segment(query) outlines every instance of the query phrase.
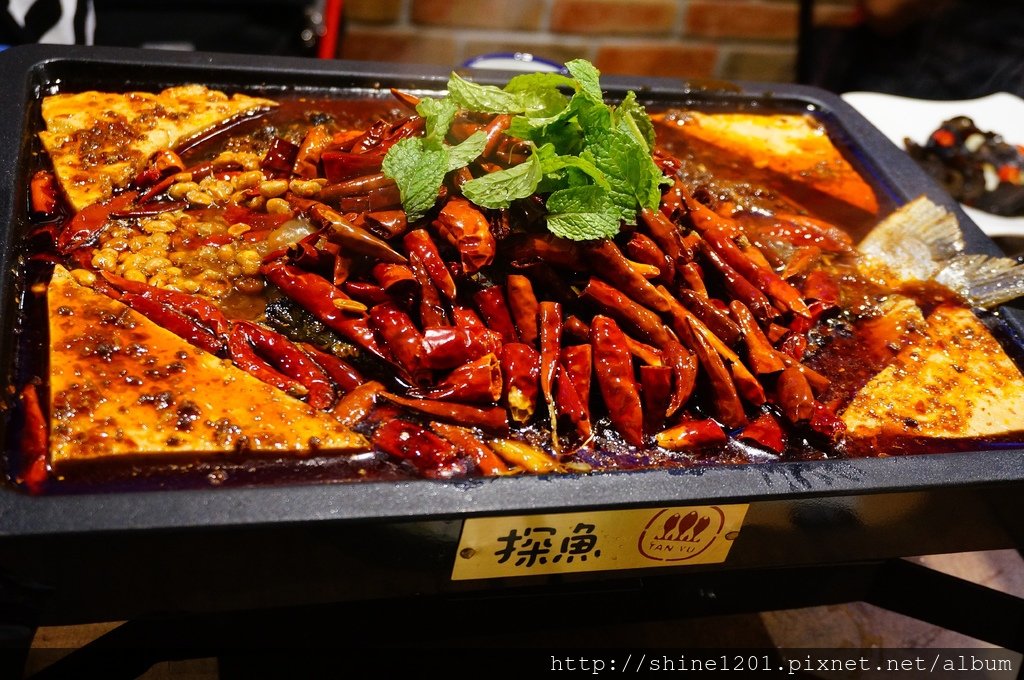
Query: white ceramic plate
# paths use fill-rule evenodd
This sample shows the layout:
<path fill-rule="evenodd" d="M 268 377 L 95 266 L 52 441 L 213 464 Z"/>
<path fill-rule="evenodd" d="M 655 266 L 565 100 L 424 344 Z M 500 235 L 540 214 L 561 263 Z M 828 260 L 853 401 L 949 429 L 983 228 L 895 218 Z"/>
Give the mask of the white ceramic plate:
<path fill-rule="evenodd" d="M 972 100 L 944 101 L 921 100 L 871 92 L 851 92 L 840 95 L 901 149 L 905 148 L 904 141 L 907 137 L 922 145 L 931 133 L 944 121 L 959 115 L 969 116 L 981 130 L 1000 133 L 1007 142 L 1020 144 L 1024 142 L 1024 100 L 1009 93 L 998 93 Z M 1009 218 L 995 215 L 964 206 L 965 213 L 990 237 L 1024 236 L 1024 217 Z"/>

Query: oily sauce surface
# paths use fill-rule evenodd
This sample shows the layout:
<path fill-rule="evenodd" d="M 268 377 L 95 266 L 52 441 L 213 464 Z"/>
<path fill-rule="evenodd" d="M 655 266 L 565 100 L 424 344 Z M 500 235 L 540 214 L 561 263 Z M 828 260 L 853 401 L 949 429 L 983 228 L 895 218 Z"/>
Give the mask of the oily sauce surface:
<path fill-rule="evenodd" d="M 351 456 L 276 457 L 256 460 L 241 454 L 211 460 L 157 463 L 123 460 L 114 465 L 68 468 L 62 478 L 48 481 L 49 490 L 65 492 L 84 490 L 306 482 L 404 479 L 414 476 L 409 468 L 377 450 Z M 836 274 L 841 303 L 820 318 L 809 334 L 804 363 L 832 381 L 818 399 L 837 411 L 896 355 L 898 345 L 877 322 L 876 310 L 892 291 L 882 290 L 858 275 L 849 256 L 827 258 L 824 265 Z M 875 455 L 969 449 L 1001 442 L 920 441 L 892 442 L 889 450 L 860 451 L 807 428 L 793 428 L 778 453 L 732 437 L 724 444 L 674 452 L 654 446 L 639 448 L 626 444 L 600 403 L 593 414 L 593 441 L 577 453 L 575 459 L 597 471 L 820 459 L 850 455 Z M 769 170 L 741 164 L 708 145 L 674 136 L 670 129 L 659 129 L 659 144 L 681 162 L 680 176 L 721 202 L 729 202 L 752 215 L 799 210 L 824 221 L 842 225 L 852 233 L 862 233 L 878 219 Z M 408 112 L 391 100 L 282 100 L 278 109 L 182 145 L 181 157 L 189 166 L 213 159 L 225 152 L 265 156 L 279 138 L 298 146 L 311 126 L 324 125 L 332 132 L 367 128 L 377 120 L 400 121 Z M 232 318 L 266 321 L 295 340 L 331 347 L 352 361 L 366 376 L 398 391 L 411 386 L 389 366 L 345 347 L 321 324 L 244 270 L 226 283 L 217 303 Z M 231 275 L 226 266 L 215 265 L 230 244 L 238 251 L 250 244 L 257 257 L 265 258 L 273 247 L 266 242 L 282 229 L 282 221 L 251 225 L 263 240 L 195 233 L 187 238 L 170 235 L 167 246 L 206 259 L 206 266 Z M 45 299 L 29 285 L 22 315 L 18 373 L 45 393 L 47 369 L 40 320 L 46 318 Z M 24 270 L 26 282 L 46 281 L 55 256 L 51 239 L 68 215 L 36 222 L 25 241 Z M 926 314 L 940 302 L 949 302 L 948 290 L 925 285 L 899 292 L 917 303 Z M 550 440 L 550 430 L 540 421 L 514 428 L 517 437 L 541 447 Z M 225 209 L 214 207 L 187 210 L 199 224 L 229 224 L 235 216 L 225 215 Z M 693 404 L 692 417 L 714 417 L 714 413 L 701 405 L 715 400 L 711 386 L 699 379 Z M 406 413 L 389 402 L 377 403 L 374 423 L 396 416 L 426 424 L 431 418 Z M 563 278 L 545 280 L 553 287 L 577 291 L 586 285 L 586 276 L 569 274 Z M 584 301 L 566 305 L 565 314 L 589 317 L 594 312 Z M 499 278 L 513 271 L 509 262 L 498 261 L 489 276 Z M 723 288 L 720 282 L 708 280 L 709 293 L 714 296 Z M 355 431 L 372 436 L 368 425 L 356 424 Z M 781 417 L 771 404 L 763 410 Z"/>

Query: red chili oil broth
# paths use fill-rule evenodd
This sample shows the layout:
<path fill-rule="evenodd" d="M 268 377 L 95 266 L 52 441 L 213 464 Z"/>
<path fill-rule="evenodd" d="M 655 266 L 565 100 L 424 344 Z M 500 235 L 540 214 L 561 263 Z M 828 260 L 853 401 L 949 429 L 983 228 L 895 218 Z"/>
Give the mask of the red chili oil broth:
<path fill-rule="evenodd" d="M 312 454 L 292 456 L 228 454 L 196 460 L 186 456 L 154 462 L 126 457 L 116 462 L 69 465 L 58 479 L 52 475 L 44 490 L 59 493 L 266 484 L 409 479 L 417 475 L 378 451 L 342 457 Z M 810 460 L 854 456 L 898 455 L 972 450 L 1019 444 L 1019 437 L 976 440 L 877 440 L 870 443 L 831 442 L 807 433 L 791 431 L 786 449 L 780 456 L 749 443 L 731 439 L 724 445 L 677 453 L 654 447 L 640 450 L 625 444 L 600 410 L 593 415 L 594 446 L 576 456 L 599 471 L 607 471 Z M 410 112 L 391 98 L 359 100 L 315 99 L 280 99 L 281 105 L 269 113 L 209 134 L 182 155 L 187 165 L 211 159 L 224 150 L 265 150 L 276 135 L 299 142 L 304 128 L 329 119 L 340 128 L 362 129 L 380 117 L 395 121 Z M 704 143 L 684 142 L 666 126 L 659 126 L 659 144 L 688 164 L 701 166 L 718 181 L 761 199 L 774 193 L 794 199 L 818 218 L 846 227 L 853 236 L 860 236 L 879 219 L 771 171 L 750 167 Z M 31 282 L 47 281 L 50 271 L 45 238 L 23 238 L 20 289 L 26 291 L 19 311 L 16 384 L 38 383 L 41 403 L 48 404 L 47 381 L 46 297 L 30 293 Z M 852 316 L 845 312 L 829 318 L 816 329 L 806 364 L 830 377 L 829 398 L 848 401 L 883 365 L 866 361 L 858 349 L 864 341 Z M 551 431 L 536 418 L 534 424 L 513 428 L 513 435 L 545 449 L 550 443 Z M 927 312 L 946 293 L 924 285 L 910 294 Z M 699 380 L 693 410 L 698 417 L 714 416 L 705 410 L 707 386 Z M 860 280 L 843 292 L 870 300 L 880 292 Z M 31 222 L 28 235 L 66 220 L 69 210 L 45 222 Z M 8 466 L 8 478 L 16 479 L 22 462 L 15 456 Z M 385 369 L 365 377 L 392 383 L 394 376 Z M 884 214 L 893 207 L 881 187 L 876 187 Z M 256 309 L 267 300 L 262 294 L 249 296 Z M 38 167 L 49 167 L 44 153 L 36 153 Z M 416 414 L 403 414 L 402 418 L 424 423 Z M 368 435 L 368 426 L 357 425 L 354 429 Z M 511 270 L 496 266 L 499 278 Z"/>

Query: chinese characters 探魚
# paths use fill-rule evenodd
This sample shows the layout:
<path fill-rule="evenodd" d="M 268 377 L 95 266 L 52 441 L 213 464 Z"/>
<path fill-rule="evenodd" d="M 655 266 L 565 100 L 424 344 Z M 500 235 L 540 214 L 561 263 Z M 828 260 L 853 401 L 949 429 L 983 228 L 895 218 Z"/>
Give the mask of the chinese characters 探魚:
<path fill-rule="evenodd" d="M 597 536 L 595 532 L 595 525 L 578 523 L 570 535 L 562 538 L 556 550 L 555 544 L 558 531 L 551 527 L 526 527 L 521 534 L 514 528 L 506 535 L 497 540 L 505 546 L 494 553 L 498 558 L 498 564 L 503 564 L 515 558 L 514 565 L 528 568 L 537 564 L 558 563 L 563 562 L 567 564 L 578 560 L 585 563 L 589 557 L 600 558 L 601 552 L 597 545 Z"/>

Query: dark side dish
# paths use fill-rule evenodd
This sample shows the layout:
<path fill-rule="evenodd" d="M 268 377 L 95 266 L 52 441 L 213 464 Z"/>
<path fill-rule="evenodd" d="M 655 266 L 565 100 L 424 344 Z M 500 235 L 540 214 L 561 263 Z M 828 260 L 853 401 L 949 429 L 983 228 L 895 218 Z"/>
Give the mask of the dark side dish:
<path fill-rule="evenodd" d="M 930 135 L 923 145 L 906 138 L 905 145 L 909 154 L 956 199 L 962 203 L 993 214 L 1011 217 L 1024 215 L 1024 147 L 1007 142 L 1000 134 L 979 129 L 970 117 L 959 116 L 946 121 Z"/>

